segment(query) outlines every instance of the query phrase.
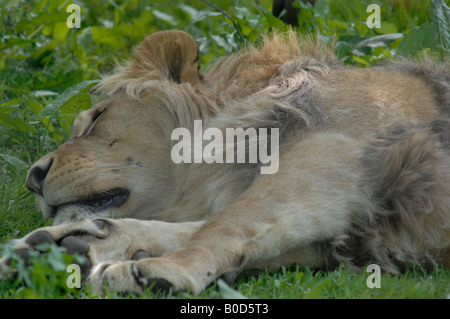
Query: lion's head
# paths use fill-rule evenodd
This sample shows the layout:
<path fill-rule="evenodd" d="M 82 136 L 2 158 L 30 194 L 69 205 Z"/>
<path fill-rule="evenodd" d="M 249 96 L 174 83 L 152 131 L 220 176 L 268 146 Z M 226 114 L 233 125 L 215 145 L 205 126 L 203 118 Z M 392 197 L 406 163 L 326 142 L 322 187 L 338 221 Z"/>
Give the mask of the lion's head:
<path fill-rule="evenodd" d="M 178 125 L 176 108 L 190 108 L 194 102 L 197 108 L 199 101 L 191 101 L 189 97 L 201 79 L 199 68 L 196 43 L 190 36 L 181 32 L 172 31 L 157 33 L 149 37 L 136 49 L 134 60 L 115 74 L 105 79 L 99 88 L 110 96 L 89 110 L 82 112 L 75 121 L 70 139 L 56 150 L 37 161 L 29 171 L 26 184 L 29 189 L 38 194 L 37 203 L 45 218 L 55 217 L 55 223 L 65 220 L 73 212 L 106 217 L 129 217 L 143 218 L 151 216 L 164 208 L 170 200 L 175 188 L 174 169 L 169 150 L 170 132 Z"/>

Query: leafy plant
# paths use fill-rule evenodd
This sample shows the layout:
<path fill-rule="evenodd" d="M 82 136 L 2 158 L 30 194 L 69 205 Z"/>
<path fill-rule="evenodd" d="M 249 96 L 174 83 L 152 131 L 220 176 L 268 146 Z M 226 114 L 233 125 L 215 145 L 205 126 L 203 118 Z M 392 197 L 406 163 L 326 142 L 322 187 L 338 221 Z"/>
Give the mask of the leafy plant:
<path fill-rule="evenodd" d="M 55 245 L 42 244 L 37 247 L 38 250 L 29 252 L 29 258 L 27 262 L 19 256 L 13 253 L 10 245 L 4 247 L 4 256 L 11 258 L 11 267 L 17 272 L 8 279 L 0 282 L 0 297 L 7 298 L 24 298 L 28 299 L 57 298 L 70 298 L 81 297 L 84 292 L 75 287 L 70 288 L 68 283 L 70 272 L 67 271 L 69 265 L 76 261 L 79 257 L 66 254 L 64 249 L 60 248 Z M 19 287 L 14 290 L 9 289 L 3 292 L 2 285 L 4 288 L 11 287 Z"/>
<path fill-rule="evenodd" d="M 398 52 L 402 55 L 414 55 L 423 50 L 429 51 L 432 50 L 438 52 L 450 52 L 450 8 L 442 1 L 436 0 L 432 0 L 429 9 L 429 22 L 427 22 L 410 30 L 403 41 L 399 45 Z"/>

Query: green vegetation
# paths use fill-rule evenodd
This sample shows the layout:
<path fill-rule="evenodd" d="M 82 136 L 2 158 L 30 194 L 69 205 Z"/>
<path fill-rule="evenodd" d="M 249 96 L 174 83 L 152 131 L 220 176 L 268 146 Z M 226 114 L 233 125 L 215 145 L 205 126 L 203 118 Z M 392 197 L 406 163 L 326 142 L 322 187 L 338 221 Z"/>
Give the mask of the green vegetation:
<path fill-rule="evenodd" d="M 27 169 L 34 161 L 55 148 L 69 137 L 73 120 L 80 111 L 91 107 L 95 102 L 89 94 L 89 88 L 96 84 L 101 74 L 111 71 L 115 63 L 130 58 L 131 48 L 149 34 L 159 30 L 182 29 L 193 35 L 200 45 L 201 61 L 204 68 L 220 56 L 239 49 L 243 44 L 232 22 L 220 12 L 200 1 L 144 1 L 140 0 L 122 1 L 75 1 L 81 8 L 81 29 L 66 27 L 68 1 L 51 0 L 35 1 L 0 1 L 0 244 L 22 236 L 38 227 L 51 224 L 51 221 L 43 221 L 34 206 L 34 196 L 28 192 L 24 185 Z M 450 51 L 450 12 L 448 0 L 391 0 L 381 1 L 359 0 L 317 0 L 315 6 L 299 2 L 294 5 L 300 9 L 298 34 L 308 33 L 334 44 L 337 56 L 350 65 L 369 66 L 398 55 L 419 57 L 425 53 L 436 59 L 447 59 Z M 232 288 L 247 297 L 274 298 L 445 298 L 450 296 L 450 272 L 438 268 L 428 275 L 413 269 L 402 276 L 383 275 L 381 289 L 368 289 L 365 284 L 368 274 L 357 274 L 343 268 L 332 272 L 313 272 L 309 269 L 289 268 L 276 273 L 242 274 Z M 0 298 L 80 298 L 90 296 L 89 287 L 78 290 L 68 289 L 65 283 L 68 274 L 62 266 L 73 258 L 51 248 L 47 254 L 32 256 L 33 266 L 27 267 L 18 261 L 19 277 L 15 280 L 0 282 Z M 237 24 L 247 43 L 257 44 L 262 33 L 275 29 L 283 31 L 288 29 L 279 19 L 271 15 L 271 0 L 218 0 L 213 3 L 228 13 Z M 366 22 L 370 14 L 366 9 L 372 2 L 381 5 L 381 28 L 368 28 Z M 219 298 L 231 292 L 213 286 L 203 293 L 200 297 Z"/>

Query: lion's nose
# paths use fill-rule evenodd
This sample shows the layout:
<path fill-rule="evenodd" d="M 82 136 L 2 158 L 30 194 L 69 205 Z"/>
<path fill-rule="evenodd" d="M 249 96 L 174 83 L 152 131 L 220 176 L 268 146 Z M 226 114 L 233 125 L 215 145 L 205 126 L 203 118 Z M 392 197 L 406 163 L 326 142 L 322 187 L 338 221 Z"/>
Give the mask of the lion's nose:
<path fill-rule="evenodd" d="M 43 196 L 43 185 L 46 177 L 53 163 L 54 159 L 52 158 L 48 158 L 46 159 L 42 159 L 37 162 L 33 165 L 29 171 L 27 176 L 26 185 L 29 190 Z"/>

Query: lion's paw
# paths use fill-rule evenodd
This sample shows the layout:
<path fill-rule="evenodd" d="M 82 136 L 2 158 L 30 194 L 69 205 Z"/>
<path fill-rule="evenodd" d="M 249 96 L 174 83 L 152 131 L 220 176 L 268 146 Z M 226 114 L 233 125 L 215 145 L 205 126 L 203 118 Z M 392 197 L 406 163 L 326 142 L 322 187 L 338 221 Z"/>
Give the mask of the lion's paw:
<path fill-rule="evenodd" d="M 188 274 L 187 269 L 180 262 L 162 258 L 151 258 L 135 261 L 130 261 L 115 263 L 104 263 L 97 266 L 93 271 L 89 279 L 91 283 L 93 293 L 104 295 L 105 284 L 110 289 L 120 293 L 133 293 L 139 295 L 143 293 L 145 289 L 150 287 L 154 290 L 170 291 L 175 292 L 186 291 L 197 295 L 204 288 L 200 283 L 196 281 L 195 277 Z"/>
<path fill-rule="evenodd" d="M 105 224 L 103 220 L 83 220 L 71 225 L 63 225 L 51 227 L 45 227 L 37 230 L 20 239 L 13 242 L 13 254 L 24 261 L 25 265 L 30 265 L 32 252 L 43 253 L 47 250 L 48 245 L 56 245 L 62 248 L 65 253 L 69 255 L 75 255 L 79 256 L 71 262 L 80 266 L 81 274 L 83 278 L 87 278 L 95 261 L 95 257 L 89 243 L 89 239 L 105 237 Z M 12 256 L 4 256 L 0 261 L 0 278 L 13 277 L 17 274 L 17 270 L 11 268 Z"/>

